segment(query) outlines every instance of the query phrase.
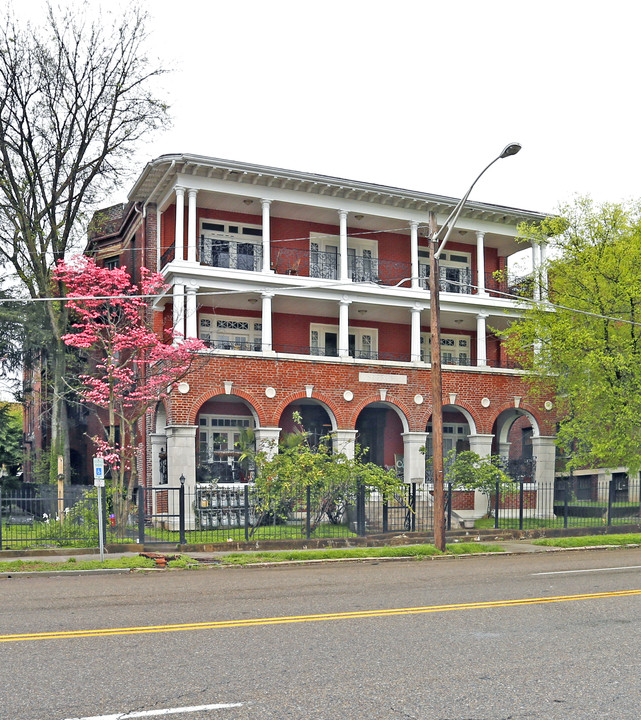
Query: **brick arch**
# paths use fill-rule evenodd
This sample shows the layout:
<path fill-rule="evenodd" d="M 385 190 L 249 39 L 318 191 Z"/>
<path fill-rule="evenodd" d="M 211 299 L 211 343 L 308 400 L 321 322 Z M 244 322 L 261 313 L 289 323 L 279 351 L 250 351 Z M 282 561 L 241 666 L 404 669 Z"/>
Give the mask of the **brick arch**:
<path fill-rule="evenodd" d="M 167 424 L 167 420 L 169 417 L 169 411 L 166 399 L 163 399 L 157 403 L 154 409 L 151 417 L 151 421 L 148 426 L 151 430 L 152 433 L 156 433 L 160 432 L 158 425 L 158 420 L 161 410 L 165 413 L 165 425 Z"/>
<path fill-rule="evenodd" d="M 285 409 L 292 403 L 302 399 L 315 401 L 322 405 L 328 414 L 332 423 L 332 430 L 334 431 L 338 429 L 341 416 L 334 405 L 333 401 L 321 394 L 314 393 L 313 397 L 308 397 L 305 391 L 299 391 L 290 395 L 281 402 L 277 407 L 272 417 L 273 427 L 276 427 Z"/>
<path fill-rule="evenodd" d="M 407 432 L 411 431 L 411 427 L 410 420 L 411 414 L 406 404 L 401 401 L 381 400 L 379 395 L 372 395 L 362 400 L 352 409 L 352 413 L 349 417 L 349 424 L 351 428 L 355 428 L 357 419 L 361 411 L 369 405 L 376 403 L 381 404 L 395 411 L 399 417 L 403 428 L 403 432 Z"/>
<path fill-rule="evenodd" d="M 466 402 L 458 402 L 454 403 L 448 403 L 442 407 L 456 408 L 466 419 L 470 428 L 470 434 L 478 434 L 483 426 L 483 425 L 477 415 L 475 408 Z M 424 428 L 427 426 L 432 416 L 432 409 L 431 407 Z"/>
<path fill-rule="evenodd" d="M 498 421 L 501 414 L 506 411 L 515 411 L 514 418 L 509 422 L 503 422 L 496 439 L 502 443 L 502 436 L 505 434 L 520 415 L 525 415 L 532 421 L 534 432 L 534 436 L 540 436 L 542 428 L 545 427 L 545 423 L 539 418 L 538 413 L 532 405 L 526 402 L 521 404 L 517 409 L 513 403 L 505 403 L 498 407 L 492 419 L 490 430 Z M 507 431 L 503 431 L 503 427 L 507 427 Z"/>
<path fill-rule="evenodd" d="M 225 393 L 224 385 L 203 393 L 194 400 L 189 411 L 189 424 L 195 425 L 200 408 L 208 401 L 220 396 L 231 399 L 235 397 L 245 400 L 248 404 L 257 426 L 264 426 L 265 413 L 262 403 L 257 402 L 256 398 L 243 390 L 236 390 L 230 394 Z"/>

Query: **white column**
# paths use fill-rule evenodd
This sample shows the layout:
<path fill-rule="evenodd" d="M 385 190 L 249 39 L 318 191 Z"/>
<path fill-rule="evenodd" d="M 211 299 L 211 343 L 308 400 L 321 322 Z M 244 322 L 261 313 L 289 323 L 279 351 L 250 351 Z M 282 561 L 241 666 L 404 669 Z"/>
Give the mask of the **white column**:
<path fill-rule="evenodd" d="M 184 203 L 185 189 L 181 187 L 175 187 L 176 197 L 176 208 L 175 231 L 175 259 L 180 261 L 184 260 Z"/>
<path fill-rule="evenodd" d="M 197 236 L 197 198 L 198 190 L 191 188 L 187 191 L 188 199 L 188 222 L 187 245 L 187 260 L 190 262 L 196 262 Z"/>
<path fill-rule="evenodd" d="M 484 232 L 479 231 L 476 233 L 477 239 L 477 290 L 478 294 L 486 294 L 485 283 L 485 268 L 484 245 Z"/>
<path fill-rule="evenodd" d="M 271 272 L 271 245 L 270 222 L 270 210 L 271 200 L 263 199 L 261 200 L 262 212 L 262 242 L 263 264 L 263 273 Z"/>
<path fill-rule="evenodd" d="M 274 458 L 278 451 L 278 442 L 281 431 L 281 428 L 277 427 L 259 427 L 254 430 L 256 442 L 256 448 L 257 452 L 264 452 L 268 459 Z"/>
<path fill-rule="evenodd" d="M 186 529 L 194 529 L 195 525 L 193 496 L 195 492 L 196 478 L 196 435 L 198 426 L 180 425 L 166 427 L 167 443 L 168 481 L 168 487 L 179 487 L 181 474 L 185 479 L 185 490 L 186 494 L 185 511 L 185 519 Z M 169 513 L 178 516 L 178 495 L 175 491 L 169 494 Z M 173 529 L 178 529 L 179 524 L 177 516 L 169 522 Z"/>
<path fill-rule="evenodd" d="M 339 304 L 339 326 L 338 349 L 338 353 L 339 357 L 347 357 L 349 354 L 349 306 L 352 302 L 344 297 Z"/>
<path fill-rule="evenodd" d="M 421 312 L 424 308 L 417 304 L 412 307 L 411 312 L 411 362 L 417 362 L 421 360 L 421 347 L 420 340 L 421 318 Z"/>
<path fill-rule="evenodd" d="M 416 289 L 420 288 L 419 273 L 418 236 L 418 222 L 414 221 L 410 221 L 410 246 L 411 268 L 411 274 L 412 278 L 411 283 L 411 287 Z"/>
<path fill-rule="evenodd" d="M 185 295 L 184 297 L 185 287 L 183 284 L 174 284 L 173 289 L 173 330 L 176 337 L 174 341 L 175 342 L 185 336 Z"/>
<path fill-rule="evenodd" d="M 613 474 L 610 468 L 601 468 L 597 473 L 597 500 L 602 503 L 607 503 L 609 496 L 609 489 Z"/>
<path fill-rule="evenodd" d="M 162 215 L 159 209 L 157 207 L 156 212 L 156 269 L 159 273 L 162 268 L 162 254 L 161 241 Z"/>
<path fill-rule="evenodd" d="M 355 449 L 357 430 L 348 430 L 340 429 L 333 432 L 333 449 L 335 453 L 343 453 L 348 459 L 353 459 L 355 455 Z"/>
<path fill-rule="evenodd" d="M 271 352 L 273 343 L 272 332 L 272 300 L 274 293 L 268 292 L 264 292 L 261 294 L 262 298 L 262 352 Z"/>
<path fill-rule="evenodd" d="M 487 366 L 487 354 L 486 331 L 486 320 L 488 316 L 488 313 L 482 312 L 477 315 L 477 366 Z"/>
<path fill-rule="evenodd" d="M 468 440 L 471 451 L 483 458 L 490 457 L 491 453 L 492 443 L 494 435 L 490 434 L 475 434 L 468 436 Z M 474 497 L 474 517 L 481 517 L 486 514 L 488 507 L 488 496 L 481 491 L 475 490 Z"/>
<path fill-rule="evenodd" d="M 533 436 L 532 441 L 532 452 L 536 460 L 535 467 L 535 479 L 537 494 L 536 517 L 553 517 L 554 484 L 556 451 L 555 438 L 548 436 Z"/>
<path fill-rule="evenodd" d="M 339 212 L 339 231 L 340 235 L 339 240 L 339 278 L 341 281 L 345 281 L 349 279 L 348 266 L 348 257 L 347 246 L 348 242 L 347 237 L 347 211 L 341 210 Z"/>
<path fill-rule="evenodd" d="M 499 442 L 499 456 L 504 459 L 509 461 L 509 456 L 510 452 L 511 442 L 504 441 L 506 442 Z"/>
<path fill-rule="evenodd" d="M 493 434 L 473 434 L 468 436 L 468 440 L 471 452 L 473 452 L 483 458 L 491 456 L 491 449 L 494 436 Z"/>
<path fill-rule="evenodd" d="M 427 433 L 423 432 L 408 432 L 402 434 L 404 446 L 404 482 L 421 484 L 425 482 L 425 455 L 419 451 L 421 447 L 425 447 L 427 440 Z"/>
<path fill-rule="evenodd" d="M 198 337 L 197 310 L 197 288 L 194 286 L 187 286 L 186 291 L 186 338 L 191 339 Z"/>

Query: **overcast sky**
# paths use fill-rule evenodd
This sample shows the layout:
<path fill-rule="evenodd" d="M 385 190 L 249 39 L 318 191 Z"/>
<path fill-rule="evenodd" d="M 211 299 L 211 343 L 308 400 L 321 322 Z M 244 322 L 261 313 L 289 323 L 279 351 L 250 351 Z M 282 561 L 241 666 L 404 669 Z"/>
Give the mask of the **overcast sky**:
<path fill-rule="evenodd" d="M 640 197 L 639 65 L 638 36 L 641 25 L 641 3 L 630 0 L 506 2 L 495 0 L 294 1 L 155 0 L 148 5 L 152 16 L 152 48 L 176 70 L 165 82 L 173 110 L 175 126 L 145 148 L 145 159 L 168 153 L 186 152 L 318 173 L 460 197 L 481 169 L 514 139 L 524 146 L 520 154 L 495 165 L 475 189 L 472 199 L 549 212 L 578 192 L 611 201 Z"/>
<path fill-rule="evenodd" d="M 172 106 L 173 128 L 152 138 L 136 157 L 135 176 L 147 161 L 165 153 L 193 153 L 460 197 L 478 174 L 510 141 L 524 145 L 519 155 L 499 162 L 480 181 L 470 199 L 550 213 L 577 193 L 613 201 L 640 197 L 639 65 L 638 38 L 641 21 L 641 3 L 630 0 L 536 0 L 387 0 L 295 0 L 155 0 L 143 3 L 151 14 L 150 54 L 174 71 L 163 78 L 163 90 Z M 43 17 L 44 0 L 12 0 L 17 16 L 38 21 Z M 87 0 L 89 8 L 114 7 L 116 0 Z M 133 183 L 123 181 L 122 201 Z"/>
<path fill-rule="evenodd" d="M 511 1 L 495 0 L 327 0 L 320 2 L 297 0 L 155 0 L 141 3 L 150 11 L 150 52 L 174 71 L 163 79 L 163 89 L 172 107 L 174 127 L 154 137 L 137 157 L 136 175 L 146 161 L 165 153 L 191 153 L 317 173 L 460 197 L 483 167 L 513 140 L 524 145 L 520 154 L 495 165 L 475 188 L 472 199 L 550 213 L 577 193 L 613 201 L 640 197 L 641 147 L 638 112 L 639 59 L 638 35 L 641 24 L 641 3 L 630 0 L 565 0 Z M 42 16 L 43 0 L 20 0 L 17 13 L 36 19 Z M 114 1 L 88 0 L 89 7 L 114 7 Z"/>

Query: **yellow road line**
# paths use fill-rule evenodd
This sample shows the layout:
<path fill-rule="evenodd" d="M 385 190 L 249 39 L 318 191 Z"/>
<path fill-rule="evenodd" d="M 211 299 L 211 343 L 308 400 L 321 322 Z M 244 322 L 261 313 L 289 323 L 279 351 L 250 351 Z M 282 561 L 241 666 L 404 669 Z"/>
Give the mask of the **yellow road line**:
<path fill-rule="evenodd" d="M 404 608 L 356 611 L 352 612 L 262 618 L 167 625 L 94 629 L 90 630 L 61 631 L 5 635 L 0 635 L 0 642 L 13 642 L 31 640 L 65 639 L 89 637 L 187 631 L 194 630 L 215 630 L 244 627 L 252 627 L 283 624 L 358 619 L 455 611 L 511 607 L 541 604 L 633 596 L 641 594 L 641 589 L 574 595 L 516 599 Z"/>

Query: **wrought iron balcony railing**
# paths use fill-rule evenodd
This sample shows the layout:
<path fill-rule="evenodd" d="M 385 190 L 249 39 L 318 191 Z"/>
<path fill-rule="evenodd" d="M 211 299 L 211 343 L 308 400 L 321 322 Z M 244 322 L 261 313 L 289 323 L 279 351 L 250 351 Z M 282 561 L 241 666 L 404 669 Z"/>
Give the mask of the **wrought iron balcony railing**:
<path fill-rule="evenodd" d="M 262 245 L 246 242 L 240 242 L 231 238 L 212 238 L 201 236 L 199 243 L 199 259 L 201 264 L 221 268 L 226 268 L 256 272 L 262 270 Z"/>

